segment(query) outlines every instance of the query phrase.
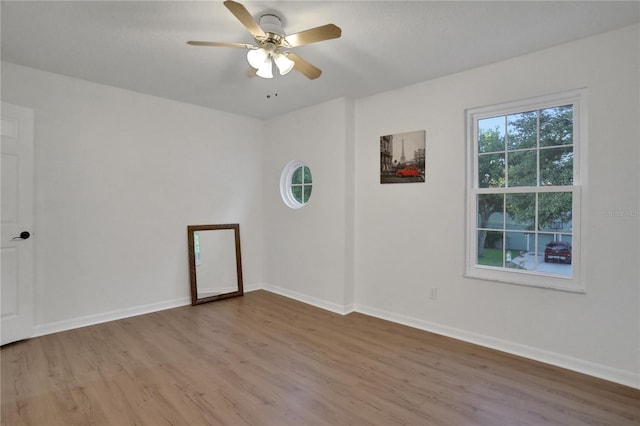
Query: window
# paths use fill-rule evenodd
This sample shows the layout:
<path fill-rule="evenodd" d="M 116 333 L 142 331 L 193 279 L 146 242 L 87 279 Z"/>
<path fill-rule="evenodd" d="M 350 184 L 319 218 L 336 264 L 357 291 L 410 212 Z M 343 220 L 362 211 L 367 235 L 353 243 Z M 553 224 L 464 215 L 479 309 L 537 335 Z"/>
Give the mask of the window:
<path fill-rule="evenodd" d="M 576 291 L 583 289 L 578 278 L 580 257 L 580 170 L 585 158 L 581 153 L 581 126 L 584 109 L 581 105 L 586 95 L 581 91 L 566 94 L 476 109 L 467 110 L 469 167 L 467 181 L 467 257 L 466 274 L 471 277 Z"/>
<path fill-rule="evenodd" d="M 286 165 L 282 172 L 280 184 L 281 196 L 286 205 L 295 209 L 303 207 L 309 201 L 312 190 L 312 176 L 309 167 L 301 161 L 293 160 Z"/>

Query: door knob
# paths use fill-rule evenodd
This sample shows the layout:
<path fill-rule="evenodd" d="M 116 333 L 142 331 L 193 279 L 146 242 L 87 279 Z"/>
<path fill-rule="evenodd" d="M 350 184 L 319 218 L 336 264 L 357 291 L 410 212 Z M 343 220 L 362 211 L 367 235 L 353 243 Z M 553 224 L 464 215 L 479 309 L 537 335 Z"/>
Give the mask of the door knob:
<path fill-rule="evenodd" d="M 24 231 L 22 232 L 21 232 L 19 237 L 15 237 L 11 239 L 14 240 L 20 239 L 25 240 L 29 238 L 30 237 L 30 233 L 28 231 Z"/>

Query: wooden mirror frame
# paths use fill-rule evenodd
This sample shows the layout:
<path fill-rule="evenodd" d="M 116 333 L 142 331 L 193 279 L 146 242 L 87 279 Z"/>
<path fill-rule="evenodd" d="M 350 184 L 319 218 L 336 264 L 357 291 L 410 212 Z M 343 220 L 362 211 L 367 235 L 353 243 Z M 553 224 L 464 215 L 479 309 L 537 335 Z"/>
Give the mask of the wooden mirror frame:
<path fill-rule="evenodd" d="M 189 264 L 191 292 L 191 306 L 244 295 L 243 294 L 242 264 L 241 257 L 240 234 L 239 224 L 221 224 L 217 225 L 191 225 L 187 226 L 188 240 Z M 217 230 L 233 230 L 235 238 L 235 246 L 236 274 L 238 283 L 238 290 L 233 292 L 225 293 L 202 298 L 198 298 L 197 288 L 196 260 L 195 256 L 194 235 L 194 231 L 214 231 Z"/>

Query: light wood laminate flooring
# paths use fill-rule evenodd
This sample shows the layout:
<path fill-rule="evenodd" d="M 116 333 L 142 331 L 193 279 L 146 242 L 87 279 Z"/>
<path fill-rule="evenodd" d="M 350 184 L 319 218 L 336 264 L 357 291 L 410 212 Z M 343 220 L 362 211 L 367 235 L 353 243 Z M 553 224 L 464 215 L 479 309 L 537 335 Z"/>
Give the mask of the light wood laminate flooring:
<path fill-rule="evenodd" d="M 640 425 L 640 391 L 566 370 L 360 314 L 338 315 L 264 291 L 255 291 L 241 297 L 193 307 L 183 307 L 36 338 L 2 347 L 1 425 L 332 425 Z"/>

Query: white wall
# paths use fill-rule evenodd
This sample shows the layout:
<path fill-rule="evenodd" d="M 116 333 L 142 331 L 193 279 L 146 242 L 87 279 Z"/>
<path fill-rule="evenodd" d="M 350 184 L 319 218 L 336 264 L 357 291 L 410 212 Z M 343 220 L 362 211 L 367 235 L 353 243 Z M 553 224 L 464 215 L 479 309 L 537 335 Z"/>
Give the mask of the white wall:
<path fill-rule="evenodd" d="M 353 227 L 347 225 L 350 218 L 348 214 L 353 208 L 352 189 L 354 172 L 352 164 L 345 161 L 353 159 L 353 125 L 346 120 L 353 115 L 353 103 L 345 99 L 339 99 L 284 115 L 265 123 L 263 206 L 265 219 L 264 234 L 264 279 L 266 288 L 299 299 L 336 311 L 342 312 L 353 303 L 353 283 L 352 277 L 353 254 Z M 313 187 L 310 201 L 301 209 L 291 209 L 283 203 L 279 190 L 280 176 L 284 167 L 290 160 L 301 160 L 309 166 L 313 177 Z"/>
<path fill-rule="evenodd" d="M 262 122 L 250 119 L 3 64 L 1 99 L 36 110 L 36 307 L 38 324 L 64 324 L 72 319 L 187 301 L 188 294 L 186 224 L 240 222 L 245 286 L 259 286 L 338 312 L 357 310 L 640 387 L 640 226 L 638 213 L 640 205 L 640 105 L 639 26 L 635 26 L 503 62 L 359 100 L 338 99 Z M 463 278 L 465 204 L 465 109 L 562 91 L 588 87 L 588 184 L 583 198 L 587 294 L 575 294 Z M 379 185 L 379 136 L 422 128 L 427 134 L 427 172 L 425 184 Z M 287 208 L 279 198 L 280 171 L 290 159 L 304 160 L 311 168 L 315 182 L 310 203 L 298 211 Z M 439 288 L 437 300 L 428 299 L 431 287 Z M 606 213 L 632 212 L 619 218 Z"/>
<path fill-rule="evenodd" d="M 639 26 L 632 27 L 398 90 L 356 101 L 356 152 L 358 161 L 356 187 L 356 309 L 617 380 L 640 387 L 639 240 L 639 94 Z M 576 294 L 463 278 L 465 211 L 465 109 L 573 89 L 588 88 L 588 185 L 584 194 L 584 247 L 588 261 L 586 272 L 586 294 Z M 379 135 L 426 129 L 426 184 L 380 185 L 377 181 L 379 162 Z M 610 217 L 607 211 L 632 212 L 622 217 Z M 428 298 L 431 287 L 438 288 L 438 300 Z"/>
<path fill-rule="evenodd" d="M 262 218 L 260 190 L 262 148 L 261 121 L 175 102 L 4 63 L 2 67 L 2 100 L 35 109 L 35 227 L 33 231 L 36 256 L 35 292 L 36 332 L 43 333 L 189 302 L 189 288 L 186 226 L 194 224 L 240 223 L 245 286 L 259 285 L 262 275 Z"/>

